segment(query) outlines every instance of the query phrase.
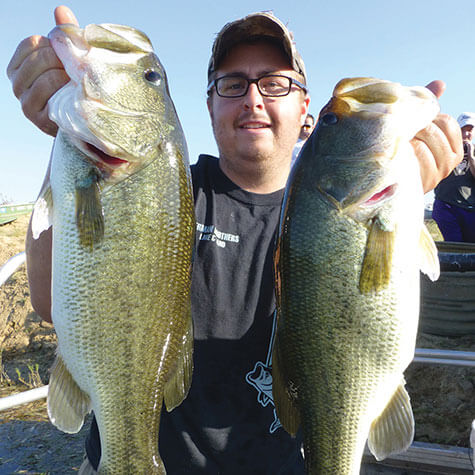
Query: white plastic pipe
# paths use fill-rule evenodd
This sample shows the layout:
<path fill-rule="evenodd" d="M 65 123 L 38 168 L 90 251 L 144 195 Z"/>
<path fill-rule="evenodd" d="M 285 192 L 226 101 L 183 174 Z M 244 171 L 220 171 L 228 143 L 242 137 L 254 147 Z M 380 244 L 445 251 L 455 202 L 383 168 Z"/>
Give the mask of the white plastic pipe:
<path fill-rule="evenodd" d="M 0 269 L 0 286 L 4 284 L 9 277 L 25 262 L 26 257 L 25 252 L 21 252 L 8 260 Z"/>
<path fill-rule="evenodd" d="M 47 385 L 41 387 L 26 391 L 2 398 L 0 400 L 0 411 L 6 410 L 24 404 L 38 400 L 47 397 L 48 387 Z"/>

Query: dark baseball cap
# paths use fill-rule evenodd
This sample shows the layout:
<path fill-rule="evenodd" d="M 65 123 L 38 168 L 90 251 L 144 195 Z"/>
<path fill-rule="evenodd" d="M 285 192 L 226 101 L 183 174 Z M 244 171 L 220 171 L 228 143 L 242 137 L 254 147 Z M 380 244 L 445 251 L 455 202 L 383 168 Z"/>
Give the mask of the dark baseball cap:
<path fill-rule="evenodd" d="M 306 75 L 305 66 L 302 58 L 297 50 L 292 34 L 282 22 L 270 12 L 258 12 L 246 16 L 238 20 L 226 24 L 218 34 L 213 44 L 211 57 L 209 62 L 208 71 L 208 81 L 210 81 L 214 73 L 225 56 L 235 45 L 250 39 L 265 38 L 271 38 L 276 40 L 281 43 L 283 50 L 288 57 L 290 66 L 294 70 L 302 75 L 306 84 Z"/>

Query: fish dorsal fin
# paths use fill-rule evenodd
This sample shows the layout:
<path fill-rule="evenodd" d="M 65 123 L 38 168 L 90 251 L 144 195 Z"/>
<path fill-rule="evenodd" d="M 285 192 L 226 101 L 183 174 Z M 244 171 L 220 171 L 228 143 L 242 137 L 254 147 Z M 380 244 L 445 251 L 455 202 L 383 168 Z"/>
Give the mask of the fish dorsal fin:
<path fill-rule="evenodd" d="M 166 408 L 169 412 L 179 405 L 184 400 L 188 393 L 191 383 L 193 367 L 193 333 L 191 317 L 190 318 L 190 325 L 183 339 L 183 344 L 178 361 L 176 369 L 169 380 L 166 383 L 164 389 L 164 400 Z"/>
<path fill-rule="evenodd" d="M 283 427 L 291 436 L 295 437 L 300 425 L 300 414 L 296 403 L 297 393 L 290 388 L 285 382 L 286 379 L 282 373 L 282 366 L 280 362 L 278 346 L 278 337 L 276 337 L 272 357 L 272 388 L 274 403 L 277 415 Z"/>
<path fill-rule="evenodd" d="M 379 220 L 376 217 L 372 222 L 368 236 L 361 271 L 359 284 L 360 292 L 364 294 L 374 291 L 380 291 L 388 285 L 391 275 L 391 270 L 394 242 L 394 230 L 388 231 L 384 230 Z"/>
<path fill-rule="evenodd" d="M 51 421 L 57 428 L 67 433 L 76 433 L 81 429 L 85 416 L 91 411 L 91 405 L 89 396 L 81 390 L 67 369 L 61 356 L 58 354 L 51 370 L 51 375 L 48 390 L 47 404 L 48 414 Z"/>
<path fill-rule="evenodd" d="M 51 186 L 48 180 L 43 187 L 35 203 L 32 215 L 31 222 L 32 235 L 34 239 L 38 239 L 41 233 L 52 226 L 52 221 L 53 203 Z"/>
<path fill-rule="evenodd" d="M 440 265 L 439 261 L 437 248 L 433 239 L 425 225 L 423 224 L 420 237 L 420 250 L 421 260 L 420 267 L 421 271 L 429 277 L 433 281 L 437 280 L 440 275 Z"/>
<path fill-rule="evenodd" d="M 368 447 L 377 460 L 382 460 L 392 454 L 403 452 L 411 445 L 414 437 L 414 420 L 411 406 L 409 396 L 404 386 L 404 380 L 399 386 L 381 415 L 374 420 L 371 426 L 368 441 Z"/>

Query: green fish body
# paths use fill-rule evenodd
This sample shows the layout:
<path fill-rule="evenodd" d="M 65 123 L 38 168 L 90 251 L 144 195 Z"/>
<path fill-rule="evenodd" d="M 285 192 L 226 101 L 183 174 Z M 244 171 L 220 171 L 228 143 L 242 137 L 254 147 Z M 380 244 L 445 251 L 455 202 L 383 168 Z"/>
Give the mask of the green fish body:
<path fill-rule="evenodd" d="M 50 184 L 38 199 L 33 220 L 33 231 L 36 236 L 45 226 L 45 213 L 53 226 L 52 317 L 58 337 L 58 354 L 49 382 L 48 411 L 51 421 L 61 430 L 72 433 L 80 430 L 85 415 L 92 409 L 98 422 L 102 453 L 98 473 L 103 474 L 163 474 L 165 470 L 158 451 L 158 434 L 162 402 L 170 411 L 185 398 L 191 382 L 193 341 L 190 300 L 191 262 L 195 224 L 186 144 L 169 92 L 165 73 L 146 36 L 131 27 L 108 25 L 88 25 L 84 30 L 71 25 L 59 26 L 49 34 L 51 42 L 72 80 L 49 101 L 49 114 L 60 126 L 52 154 Z"/>
<path fill-rule="evenodd" d="M 423 225 L 423 195 L 418 166 L 409 140 L 432 120 L 438 112 L 437 98 L 424 88 L 407 88 L 396 84 L 369 78 L 344 79 L 336 86 L 333 97 L 321 113 L 317 128 L 306 144 L 289 180 L 285 194 L 275 258 L 278 308 L 278 325 L 273 351 L 273 392 L 277 413 L 285 429 L 293 435 L 302 430 L 307 473 L 327 475 L 355 475 L 360 473 L 361 459 L 367 437 L 371 450 L 378 459 L 406 449 L 413 439 L 414 425 L 411 406 L 404 385 L 403 372 L 413 358 L 419 311 L 419 272 L 421 268 L 434 278 L 438 277 L 438 261 L 435 246 Z"/>

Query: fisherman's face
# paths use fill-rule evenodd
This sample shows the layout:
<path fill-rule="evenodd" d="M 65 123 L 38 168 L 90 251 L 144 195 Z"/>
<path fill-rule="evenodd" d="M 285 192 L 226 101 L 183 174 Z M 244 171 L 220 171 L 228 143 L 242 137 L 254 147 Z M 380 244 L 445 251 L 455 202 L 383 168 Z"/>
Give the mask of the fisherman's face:
<path fill-rule="evenodd" d="M 462 136 L 462 140 L 465 142 L 472 142 L 473 138 L 473 131 L 474 127 L 471 125 L 467 125 L 461 128 Z"/>
<path fill-rule="evenodd" d="M 247 161 L 267 162 L 272 161 L 277 164 L 290 163 L 293 148 L 296 142 L 307 113 L 309 99 L 305 92 L 297 86 L 292 86 L 292 91 L 285 97 L 263 97 L 255 84 L 250 84 L 247 94 L 243 97 L 225 98 L 218 96 L 214 87 L 208 100 L 208 107 L 219 152 L 222 166 L 232 162 L 234 167 L 242 165 Z M 237 73 L 251 79 L 267 74 L 280 74 L 301 80 L 298 74 L 291 69 L 285 56 L 275 45 L 264 41 L 256 44 L 241 44 L 234 47 L 223 61 L 216 73 L 216 78 Z"/>

